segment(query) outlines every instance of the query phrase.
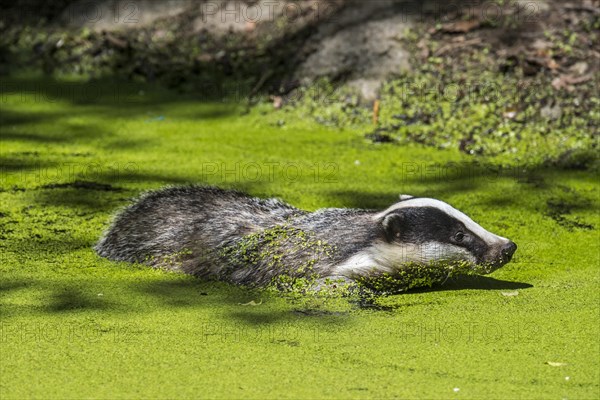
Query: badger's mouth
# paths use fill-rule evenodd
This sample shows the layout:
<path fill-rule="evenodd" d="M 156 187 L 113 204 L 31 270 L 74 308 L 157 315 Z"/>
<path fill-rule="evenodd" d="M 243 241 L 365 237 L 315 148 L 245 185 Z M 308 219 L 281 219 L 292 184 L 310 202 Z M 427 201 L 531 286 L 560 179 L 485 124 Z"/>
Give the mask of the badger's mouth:
<path fill-rule="evenodd" d="M 500 268 L 512 260 L 512 258 L 517 248 L 516 244 L 510 240 L 506 242 L 492 247 L 487 255 L 479 259 L 475 267 L 476 272 L 483 275 L 488 274 Z"/>
<path fill-rule="evenodd" d="M 487 275 L 495 271 L 505 265 L 505 263 L 501 262 L 478 262 L 477 264 L 473 264 L 472 267 L 472 271 L 479 275 Z"/>
<path fill-rule="evenodd" d="M 390 270 L 383 270 L 376 268 L 371 269 L 369 273 L 357 275 L 352 277 L 358 284 L 382 293 L 396 293 L 415 288 L 430 287 L 437 285 L 443 284 L 450 278 L 460 275 L 485 275 L 500 267 L 488 263 L 480 265 L 472 261 L 458 260 L 446 261 L 438 260 L 429 262 L 409 262 Z"/>

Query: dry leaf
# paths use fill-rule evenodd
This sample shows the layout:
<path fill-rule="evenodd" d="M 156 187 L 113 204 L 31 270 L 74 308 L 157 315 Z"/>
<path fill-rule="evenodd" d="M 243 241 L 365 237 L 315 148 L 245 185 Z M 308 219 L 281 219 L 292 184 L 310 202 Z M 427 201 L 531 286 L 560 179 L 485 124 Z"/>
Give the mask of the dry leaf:
<path fill-rule="evenodd" d="M 482 39 L 478 38 L 477 38 L 465 41 L 461 41 L 454 43 L 447 44 L 439 48 L 434 54 L 437 56 L 439 56 L 451 50 L 469 46 L 474 45 L 480 44 Z"/>
<path fill-rule="evenodd" d="M 476 20 L 464 20 L 459 22 L 448 23 L 443 25 L 441 31 L 448 33 L 466 33 L 480 26 L 480 21 Z"/>
<path fill-rule="evenodd" d="M 553 59 L 549 59 L 547 62 L 546 66 L 550 69 L 553 70 L 555 70 L 559 68 L 559 64 Z"/>
<path fill-rule="evenodd" d="M 252 21 L 247 21 L 245 25 L 245 28 L 246 32 L 251 32 L 255 30 L 256 28 L 256 22 Z"/>
<path fill-rule="evenodd" d="M 513 297 L 518 295 L 519 293 L 519 292 L 515 290 L 516 291 L 506 292 L 501 292 L 502 295 L 508 297 Z"/>
<path fill-rule="evenodd" d="M 577 75 L 583 75 L 587 72 L 588 68 L 588 64 L 584 61 L 583 61 L 573 64 L 570 68 L 569 66 L 569 71 Z"/>
<path fill-rule="evenodd" d="M 591 73 L 583 76 L 578 77 L 568 76 L 567 77 L 568 83 L 574 85 L 580 84 L 588 81 L 592 79 L 593 79 L 593 74 Z"/>
<path fill-rule="evenodd" d="M 566 82 L 563 75 L 552 80 L 551 84 L 552 86 L 555 90 L 559 90 L 565 88 L 565 90 L 569 86 Z"/>
<path fill-rule="evenodd" d="M 372 120 L 374 125 L 378 125 L 379 121 L 380 103 L 380 101 L 379 100 L 375 100 L 373 104 L 373 111 Z"/>
<path fill-rule="evenodd" d="M 562 75 L 554 79 L 551 84 L 556 90 L 565 89 L 568 91 L 574 91 L 573 85 L 577 85 L 588 81 L 594 78 L 592 73 L 591 73 L 583 76 L 575 77 L 571 75 Z"/>
<path fill-rule="evenodd" d="M 283 98 L 280 96 L 272 96 L 271 98 L 273 102 L 273 107 L 276 109 L 280 109 L 283 105 Z"/>
<path fill-rule="evenodd" d="M 430 53 L 427 43 L 428 42 L 424 39 L 422 39 L 418 42 L 417 46 L 420 50 L 420 57 L 425 59 L 429 57 Z"/>
<path fill-rule="evenodd" d="M 202 53 L 196 57 L 196 60 L 201 63 L 209 63 L 213 61 L 214 59 L 214 58 L 211 54 L 207 53 Z"/>
<path fill-rule="evenodd" d="M 105 40 L 114 46 L 123 49 L 128 47 L 128 43 L 126 41 L 116 37 L 109 33 L 105 33 Z"/>
<path fill-rule="evenodd" d="M 555 367 L 559 367 L 568 365 L 566 363 L 558 362 L 547 361 L 546 364 Z"/>
<path fill-rule="evenodd" d="M 247 303 L 238 303 L 239 305 L 244 306 L 257 306 L 262 304 L 262 300 L 258 303 L 257 303 L 253 300 Z"/>
<path fill-rule="evenodd" d="M 518 110 L 514 108 L 507 108 L 503 113 L 503 117 L 507 119 L 513 119 L 517 116 L 518 112 Z"/>
<path fill-rule="evenodd" d="M 551 42 L 544 40 L 540 39 L 536 39 L 531 46 L 534 49 L 540 51 L 546 51 L 547 49 L 552 48 L 553 44 Z"/>

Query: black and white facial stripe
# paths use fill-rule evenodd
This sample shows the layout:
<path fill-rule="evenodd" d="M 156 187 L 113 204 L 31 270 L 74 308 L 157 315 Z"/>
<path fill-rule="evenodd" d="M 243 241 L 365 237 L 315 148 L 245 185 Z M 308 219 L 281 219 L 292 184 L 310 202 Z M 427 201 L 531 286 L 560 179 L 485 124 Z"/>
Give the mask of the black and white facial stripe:
<path fill-rule="evenodd" d="M 373 216 L 373 220 L 381 226 L 383 240 L 375 244 L 368 250 L 354 256 L 338 267 L 338 272 L 342 274 L 363 273 L 370 268 L 386 271 L 392 271 L 409 262 L 426 264 L 437 261 L 464 261 L 474 264 L 487 266 L 489 272 L 509 262 L 517 247 L 512 241 L 487 231 L 462 212 L 439 200 L 402 195 L 399 202 Z"/>
<path fill-rule="evenodd" d="M 485 254 L 489 251 L 487 243 L 473 232 L 462 222 L 439 209 L 431 206 L 422 206 L 420 207 L 407 207 L 394 210 L 387 214 L 382 221 L 383 228 L 388 242 L 396 242 L 401 245 L 411 244 L 416 246 L 429 243 L 439 244 L 440 259 L 445 254 L 444 250 L 450 247 L 459 247 L 465 249 L 474 259 L 478 263 L 484 262 Z"/>

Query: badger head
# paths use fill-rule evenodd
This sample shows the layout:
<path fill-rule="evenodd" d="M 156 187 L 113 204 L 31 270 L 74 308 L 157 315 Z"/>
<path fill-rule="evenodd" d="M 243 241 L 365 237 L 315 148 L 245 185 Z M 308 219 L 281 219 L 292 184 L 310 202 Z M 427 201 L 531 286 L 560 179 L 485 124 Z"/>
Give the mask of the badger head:
<path fill-rule="evenodd" d="M 373 216 L 374 222 L 379 225 L 383 236 L 370 254 L 371 259 L 384 270 L 394 270 L 407 263 L 428 264 L 439 262 L 466 262 L 480 273 L 489 273 L 510 261 L 518 246 L 510 240 L 496 235 L 484 229 L 462 212 L 439 200 L 402 195 L 399 202 Z"/>

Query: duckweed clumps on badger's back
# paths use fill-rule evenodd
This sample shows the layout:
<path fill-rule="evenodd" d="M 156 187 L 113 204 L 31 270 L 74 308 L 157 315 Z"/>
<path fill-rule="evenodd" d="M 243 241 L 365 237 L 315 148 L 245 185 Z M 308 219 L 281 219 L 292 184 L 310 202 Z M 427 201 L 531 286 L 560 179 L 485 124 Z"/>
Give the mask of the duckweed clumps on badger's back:
<path fill-rule="evenodd" d="M 239 273 L 249 276 L 255 274 L 262 275 L 265 277 L 257 281 L 261 284 L 276 283 L 281 289 L 295 289 L 309 285 L 316 281 L 320 277 L 312 270 L 316 264 L 327 258 L 332 258 L 335 248 L 322 240 L 316 239 L 314 233 L 287 225 L 278 225 L 249 235 L 219 250 L 220 255 L 228 260 L 230 267 L 224 273 L 228 275 Z M 298 260 L 303 260 L 299 265 Z"/>
<path fill-rule="evenodd" d="M 356 280 L 358 286 L 372 291 L 374 295 L 381 295 L 397 293 L 416 288 L 425 288 L 444 283 L 449 278 L 460 275 L 474 275 L 484 271 L 483 269 L 466 262 L 462 262 L 446 263 L 438 262 L 425 265 L 413 263 L 408 263 L 401 268 L 393 272 L 374 272 L 368 275 L 359 277 Z"/>
<path fill-rule="evenodd" d="M 176 252 L 166 255 L 162 256 L 157 264 L 162 266 L 167 269 L 176 269 L 182 266 L 185 260 L 190 258 L 193 254 L 192 250 L 188 249 L 189 248 L 185 248 L 180 251 Z M 151 256 L 146 260 L 147 262 L 154 261 L 155 257 Z"/>

